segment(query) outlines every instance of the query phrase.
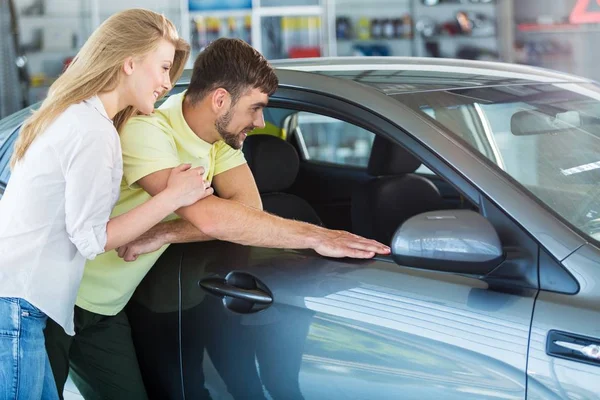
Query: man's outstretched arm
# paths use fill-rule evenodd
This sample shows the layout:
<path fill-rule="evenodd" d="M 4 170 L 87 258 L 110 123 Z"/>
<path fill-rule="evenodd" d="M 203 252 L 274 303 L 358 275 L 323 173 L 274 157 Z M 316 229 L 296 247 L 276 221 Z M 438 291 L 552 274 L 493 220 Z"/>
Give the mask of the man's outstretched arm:
<path fill-rule="evenodd" d="M 278 217 L 234 201 L 214 196 L 210 196 L 190 206 L 179 209 L 176 213 L 191 223 L 198 229 L 209 237 L 241 244 L 264 247 L 301 249 L 310 248 L 325 256 L 342 257 L 371 258 L 376 254 L 389 254 L 389 248 L 375 241 L 363 238 L 344 231 L 334 231 L 309 224 Z M 155 172 L 139 180 L 138 184 L 153 196 L 165 189 L 170 170 L 167 169 Z"/>

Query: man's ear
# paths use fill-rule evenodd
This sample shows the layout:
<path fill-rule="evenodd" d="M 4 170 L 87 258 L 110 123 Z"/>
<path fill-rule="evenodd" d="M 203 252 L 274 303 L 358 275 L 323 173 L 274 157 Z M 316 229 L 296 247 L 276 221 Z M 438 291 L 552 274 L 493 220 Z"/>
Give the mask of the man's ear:
<path fill-rule="evenodd" d="M 231 97 L 227 90 L 223 88 L 217 88 L 212 94 L 212 106 L 215 113 L 219 114 L 223 110 L 227 110 L 231 101 Z"/>
<path fill-rule="evenodd" d="M 127 57 L 124 62 L 123 66 L 123 70 L 126 75 L 132 75 L 135 67 L 135 62 L 133 58 L 134 57 Z"/>

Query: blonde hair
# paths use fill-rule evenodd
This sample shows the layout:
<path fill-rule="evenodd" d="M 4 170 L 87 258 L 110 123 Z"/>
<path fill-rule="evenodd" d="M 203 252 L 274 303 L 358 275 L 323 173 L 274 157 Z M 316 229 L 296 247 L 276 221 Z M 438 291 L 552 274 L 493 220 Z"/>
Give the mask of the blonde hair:
<path fill-rule="evenodd" d="M 119 83 L 120 72 L 127 57 L 143 57 L 158 47 L 161 38 L 175 45 L 175 54 L 170 74 L 171 82 L 175 83 L 181 75 L 189 55 L 190 47 L 178 34 L 172 22 L 162 15 L 145 9 L 130 9 L 113 15 L 94 31 L 65 71 L 51 86 L 47 97 L 39 108 L 24 122 L 11 159 L 11 167 L 22 158 L 33 141 L 63 112 L 70 106 L 100 93 L 114 90 Z M 130 117 L 139 112 L 134 107 L 128 106 L 117 114 L 113 119 L 116 130 L 120 129 Z"/>

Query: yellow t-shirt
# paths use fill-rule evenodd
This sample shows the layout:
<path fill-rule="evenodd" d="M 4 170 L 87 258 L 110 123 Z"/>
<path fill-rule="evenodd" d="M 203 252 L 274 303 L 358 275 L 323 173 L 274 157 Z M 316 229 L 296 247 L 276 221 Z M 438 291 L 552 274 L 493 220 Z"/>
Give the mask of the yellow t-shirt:
<path fill-rule="evenodd" d="M 120 135 L 123 157 L 123 178 L 119 200 L 112 212 L 112 217 L 122 214 L 149 200 L 151 196 L 135 183 L 140 179 L 159 170 L 175 167 L 183 163 L 190 163 L 193 167 L 202 166 L 206 169 L 205 178 L 211 182 L 214 176 L 245 163 L 243 153 L 239 150 L 235 150 L 222 141 L 210 144 L 200 139 L 187 124 L 182 113 L 183 93 L 169 97 L 165 103 L 150 116 L 143 116 L 132 118 L 121 131 Z M 100 255 L 86 264 L 76 303 L 81 308 L 103 315 L 115 315 L 125 307 L 138 285 L 168 245 L 164 245 L 159 251 L 139 256 L 135 262 L 126 262 L 120 258 L 114 250 Z M 164 221 L 178 218 L 175 214 L 171 214 Z"/>

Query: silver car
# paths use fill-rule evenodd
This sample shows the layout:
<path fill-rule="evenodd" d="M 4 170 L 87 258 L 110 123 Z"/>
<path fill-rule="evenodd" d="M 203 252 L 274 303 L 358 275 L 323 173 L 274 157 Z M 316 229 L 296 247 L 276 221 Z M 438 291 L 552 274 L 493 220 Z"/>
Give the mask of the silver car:
<path fill-rule="evenodd" d="M 276 62 L 280 85 L 264 113 L 268 127 L 247 138 L 243 149 L 261 192 L 265 210 L 275 214 L 361 234 L 391 244 L 394 254 L 365 261 L 323 258 L 312 252 L 247 247 L 218 241 L 171 246 L 140 285 L 127 309 L 148 394 L 155 398 L 220 399 L 600 399 L 600 115 L 600 85 L 586 79 L 545 70 L 505 64 L 417 58 L 351 58 Z M 0 186 L 9 179 L 6 164 L 17 129 L 26 113 L 0 123 Z M 188 78 L 183 77 L 174 91 L 185 89 Z"/>

